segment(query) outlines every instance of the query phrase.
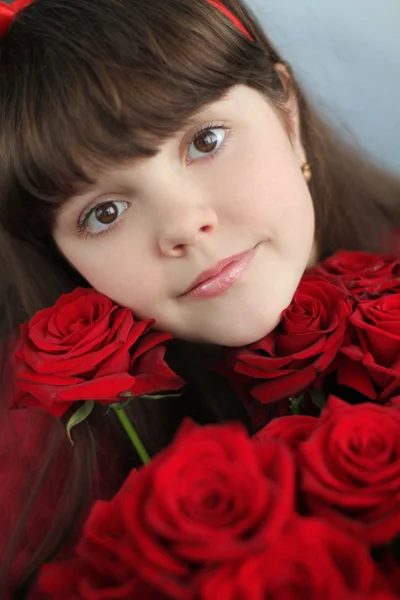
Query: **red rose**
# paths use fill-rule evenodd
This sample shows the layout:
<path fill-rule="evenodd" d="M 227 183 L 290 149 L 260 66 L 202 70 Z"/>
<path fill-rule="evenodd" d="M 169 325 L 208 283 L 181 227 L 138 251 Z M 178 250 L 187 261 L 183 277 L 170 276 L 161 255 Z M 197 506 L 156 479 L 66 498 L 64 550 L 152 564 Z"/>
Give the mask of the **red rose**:
<path fill-rule="evenodd" d="M 352 311 L 352 307 L 346 290 L 320 276 L 306 275 L 302 279 L 291 303 L 283 312 L 280 324 L 270 333 L 259 341 L 246 347 L 228 351 L 227 362 L 236 374 L 264 381 L 261 383 L 257 382 L 250 390 L 251 395 L 257 400 L 263 403 L 269 403 L 298 394 L 313 383 L 318 373 L 325 371 L 336 355 L 343 340 L 348 320 Z"/>
<path fill-rule="evenodd" d="M 294 464 L 289 449 L 275 442 L 254 445 L 240 425 L 229 425 L 198 427 L 185 424 L 171 446 L 161 453 L 147 466 L 138 472 L 133 472 L 111 502 L 96 502 L 85 525 L 83 536 L 77 547 L 77 558 L 85 564 L 92 565 L 103 578 L 127 584 L 128 573 L 133 578 L 139 577 L 167 595 L 181 600 L 190 597 L 190 584 L 194 575 L 203 565 L 231 559 L 261 548 L 267 539 L 273 544 L 294 512 Z"/>
<path fill-rule="evenodd" d="M 373 400 L 380 400 L 389 398 L 400 389 L 400 294 L 384 296 L 374 300 L 363 301 L 359 303 L 350 319 L 349 329 L 345 341 L 339 353 L 337 363 L 339 384 L 347 386 L 363 394 Z"/>
<path fill-rule="evenodd" d="M 44 565 L 40 572 L 37 584 L 39 590 L 53 600 L 131 600 L 135 598 L 144 600 L 167 600 L 167 598 L 138 577 L 127 571 L 122 575 L 118 565 L 115 565 L 116 576 L 110 568 L 106 573 L 100 569 L 102 565 L 97 563 L 95 554 L 91 560 L 85 561 L 77 559 L 65 563 Z"/>
<path fill-rule="evenodd" d="M 400 531 L 400 401 L 386 407 L 371 403 L 350 405 L 331 395 L 314 431 L 298 448 L 298 461 L 301 474 L 301 488 L 302 500 L 313 515 L 325 518 L 337 526 L 348 531 L 372 545 L 383 545 L 389 543 Z"/>
<path fill-rule="evenodd" d="M 142 575 L 159 585 L 161 591 L 172 592 L 172 575 L 179 580 L 187 565 L 199 565 L 231 559 L 260 546 L 265 538 L 274 541 L 294 511 L 294 466 L 292 457 L 286 448 L 277 443 L 253 444 L 241 426 L 232 424 L 205 428 L 185 426 L 172 445 L 142 471 L 125 506 L 124 516 L 127 529 L 137 551 L 134 561 Z"/>
<path fill-rule="evenodd" d="M 17 385 L 19 391 L 12 406 L 30 406 L 39 407 L 56 416 L 61 416 L 75 401 L 94 400 L 107 404 L 120 401 L 120 393 L 130 391 L 136 396 L 158 391 L 176 389 L 184 383 L 168 368 L 163 359 L 165 348 L 159 345 L 172 337 L 167 334 L 149 331 L 154 321 L 136 321 L 130 310 L 119 307 L 106 297 L 92 289 L 78 288 L 71 293 L 62 296 L 53 307 L 39 311 L 28 324 L 21 325 L 21 337 L 16 351 Z"/>
<path fill-rule="evenodd" d="M 369 297 L 375 297 L 384 293 L 400 291 L 400 260 L 393 256 L 389 256 L 378 254 L 371 254 L 363 252 L 353 252 L 342 250 L 336 253 L 315 267 L 311 272 L 325 276 L 338 276 L 354 297 L 358 297 L 362 295 Z"/>
<path fill-rule="evenodd" d="M 254 435 L 252 439 L 258 442 L 264 442 L 276 439 L 282 441 L 289 446 L 292 450 L 296 450 L 299 444 L 307 439 L 314 430 L 318 423 L 317 417 L 302 415 L 292 415 L 274 419 L 261 430 Z"/>
<path fill-rule="evenodd" d="M 199 584 L 200 589 L 199 600 L 257 600 L 264 598 L 271 600 L 351 600 L 362 597 L 354 594 L 363 594 L 362 598 L 367 599 L 377 584 L 377 576 L 376 569 L 366 547 L 355 539 L 325 522 L 312 518 L 303 519 L 299 517 L 291 522 L 279 539 L 259 553 L 248 554 L 243 560 L 230 563 L 219 568 Z"/>

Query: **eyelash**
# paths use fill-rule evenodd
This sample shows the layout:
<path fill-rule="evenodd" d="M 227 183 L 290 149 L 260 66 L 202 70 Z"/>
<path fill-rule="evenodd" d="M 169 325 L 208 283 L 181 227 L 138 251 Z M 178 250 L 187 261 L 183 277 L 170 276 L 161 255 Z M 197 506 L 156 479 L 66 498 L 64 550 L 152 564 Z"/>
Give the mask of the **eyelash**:
<path fill-rule="evenodd" d="M 108 228 L 96 233 L 89 232 L 85 227 L 90 215 L 104 204 L 110 203 L 110 200 L 106 200 L 98 204 L 84 213 L 79 220 L 76 227 L 78 236 L 85 239 L 102 237 L 114 231 L 115 227 L 119 224 L 121 217 L 117 218 L 115 222 L 111 224 Z M 219 147 L 215 150 L 207 154 L 200 160 L 214 160 L 225 147 L 230 136 L 230 130 L 226 125 L 219 123 L 209 123 L 202 126 L 192 135 L 190 140 L 186 143 L 187 153 L 189 150 L 191 145 L 197 136 L 212 129 L 222 129 L 226 132 L 224 138 Z"/>
<path fill-rule="evenodd" d="M 78 236 L 84 239 L 91 239 L 101 237 L 107 234 L 112 232 L 117 225 L 121 219 L 118 219 L 107 229 L 102 230 L 97 233 L 93 233 L 89 231 L 85 228 L 85 224 L 87 219 L 93 210 L 94 210 L 102 206 L 103 202 L 95 207 L 95 209 L 91 209 L 80 222 L 77 223 L 76 230 Z"/>
<path fill-rule="evenodd" d="M 192 135 L 190 140 L 186 143 L 187 151 L 189 151 L 191 145 L 196 137 L 201 134 L 213 129 L 221 129 L 225 131 L 225 135 L 223 140 L 219 147 L 215 150 L 209 153 L 205 154 L 204 158 L 201 159 L 201 161 L 210 159 L 211 160 L 215 159 L 225 147 L 230 137 L 231 130 L 225 125 L 220 123 L 209 123 L 202 126 Z"/>
<path fill-rule="evenodd" d="M 122 215 L 115 220 L 108 228 L 100 231 L 96 233 L 91 232 L 86 229 L 86 224 L 89 218 L 93 212 L 104 205 L 109 203 L 111 201 L 108 199 L 98 204 L 84 213 L 79 220 L 76 226 L 76 231 L 78 236 L 87 239 L 91 239 L 101 237 L 112 232 L 119 223 L 122 217 Z M 123 202 L 122 200 L 118 200 L 118 202 Z"/>

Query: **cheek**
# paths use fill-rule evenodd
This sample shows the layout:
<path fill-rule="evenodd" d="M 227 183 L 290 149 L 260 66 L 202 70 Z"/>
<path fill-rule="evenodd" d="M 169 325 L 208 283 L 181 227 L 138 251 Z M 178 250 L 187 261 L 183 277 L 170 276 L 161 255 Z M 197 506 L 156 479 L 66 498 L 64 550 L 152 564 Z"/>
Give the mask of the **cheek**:
<path fill-rule="evenodd" d="M 145 311 L 152 299 L 157 298 L 157 279 L 154 275 L 154 266 L 150 266 L 143 258 L 143 253 L 135 253 L 131 247 L 127 246 L 115 235 L 106 240 L 102 240 L 99 244 L 90 246 L 90 241 L 83 247 L 74 245 L 73 249 L 66 244 L 63 248 L 65 255 L 92 287 L 110 298 L 117 303 L 129 307 L 135 306 L 140 311 Z M 149 275 L 150 268 L 153 274 L 150 279 Z M 137 255 L 141 255 L 141 260 L 137 260 Z"/>
<path fill-rule="evenodd" d="M 275 238 L 290 238 L 297 240 L 304 237 L 308 238 L 314 234 L 314 213 L 312 200 L 298 161 L 290 145 L 284 144 L 274 149 L 261 145 L 256 152 L 243 152 L 240 162 L 235 159 L 229 178 L 227 173 L 223 180 L 229 184 L 220 192 L 228 200 L 227 205 L 230 215 L 248 225 L 252 224 L 260 230 Z"/>
<path fill-rule="evenodd" d="M 110 270 L 99 270 L 98 273 L 92 275 L 90 283 L 98 290 L 119 304 L 129 308 L 134 308 L 138 315 L 147 313 L 157 295 L 154 277 L 149 278 L 142 266 L 135 268 L 126 264 L 124 269 L 115 270 L 110 267 Z"/>

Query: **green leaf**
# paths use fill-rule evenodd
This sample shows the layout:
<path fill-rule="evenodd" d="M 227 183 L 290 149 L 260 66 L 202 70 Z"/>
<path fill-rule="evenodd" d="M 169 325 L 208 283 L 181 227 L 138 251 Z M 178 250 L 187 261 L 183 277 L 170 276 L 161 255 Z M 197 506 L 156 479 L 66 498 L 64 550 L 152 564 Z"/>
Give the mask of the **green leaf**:
<path fill-rule="evenodd" d="M 75 426 L 82 422 L 90 415 L 93 410 L 95 405 L 95 401 L 85 401 L 70 418 L 68 422 L 66 427 L 68 436 L 72 445 L 75 445 L 71 437 L 71 429 Z"/>
<path fill-rule="evenodd" d="M 106 413 L 108 414 L 108 413 L 111 409 L 116 410 L 124 408 L 130 404 L 134 398 L 134 396 L 133 396 L 127 400 L 120 402 L 116 402 L 108 405 Z"/>
<path fill-rule="evenodd" d="M 161 394 L 154 394 L 144 395 L 140 396 L 141 399 L 156 400 L 160 400 L 166 398 L 177 398 L 182 396 L 184 392 L 179 392 L 181 393 L 173 393 L 167 394 L 169 393 Z"/>
<path fill-rule="evenodd" d="M 322 410 L 324 407 L 326 403 L 326 398 L 324 393 L 318 390 L 310 390 L 309 392 L 313 403 L 319 408 Z"/>
<path fill-rule="evenodd" d="M 108 414 L 111 409 L 116 410 L 123 409 L 129 405 L 135 398 L 138 398 L 148 400 L 160 400 L 164 398 L 171 398 L 180 397 L 184 394 L 182 392 L 178 393 L 153 394 L 143 395 L 135 397 L 131 392 L 124 392 L 119 395 L 125 400 L 119 402 L 115 402 L 108 405 L 107 406 L 106 414 Z"/>
<path fill-rule="evenodd" d="M 133 393 L 131 391 L 128 391 L 120 393 L 120 397 L 122 398 L 126 398 L 133 399 L 135 397 Z"/>
<path fill-rule="evenodd" d="M 290 402 L 290 406 L 291 410 L 294 415 L 298 415 L 301 414 L 301 405 L 304 397 L 304 393 L 302 393 L 298 396 L 289 398 Z"/>

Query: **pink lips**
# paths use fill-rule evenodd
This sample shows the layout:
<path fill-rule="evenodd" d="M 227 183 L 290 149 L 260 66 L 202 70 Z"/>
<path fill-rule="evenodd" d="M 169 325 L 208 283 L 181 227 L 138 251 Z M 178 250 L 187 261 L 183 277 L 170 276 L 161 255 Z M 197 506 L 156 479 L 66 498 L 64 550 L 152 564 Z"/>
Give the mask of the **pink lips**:
<path fill-rule="evenodd" d="M 213 267 L 203 272 L 199 275 L 182 295 L 186 297 L 201 299 L 210 298 L 218 296 L 234 285 L 239 278 L 244 274 L 251 262 L 256 252 L 256 247 L 250 250 L 223 260 Z"/>

